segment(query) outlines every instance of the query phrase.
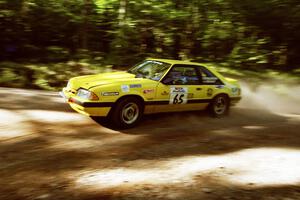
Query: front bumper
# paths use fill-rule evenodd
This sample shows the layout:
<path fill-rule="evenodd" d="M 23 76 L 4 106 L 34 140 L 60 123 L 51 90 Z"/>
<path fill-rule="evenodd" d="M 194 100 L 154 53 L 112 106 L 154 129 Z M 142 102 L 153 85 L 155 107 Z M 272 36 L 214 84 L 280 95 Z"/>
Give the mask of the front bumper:
<path fill-rule="evenodd" d="M 62 88 L 64 89 L 58 94 L 71 106 L 71 108 L 78 112 L 87 116 L 107 116 L 112 106 L 112 103 L 106 102 L 94 102 L 84 101 L 77 99 L 74 93 L 70 93 L 66 88 Z"/>

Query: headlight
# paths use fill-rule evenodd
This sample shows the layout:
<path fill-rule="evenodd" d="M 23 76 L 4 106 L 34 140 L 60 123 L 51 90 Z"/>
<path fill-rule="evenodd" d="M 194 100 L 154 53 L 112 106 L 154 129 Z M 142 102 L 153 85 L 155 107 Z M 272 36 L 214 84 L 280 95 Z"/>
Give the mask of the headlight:
<path fill-rule="evenodd" d="M 98 96 L 94 93 L 91 91 L 84 89 L 79 89 L 77 92 L 77 96 L 82 98 L 84 99 L 95 100 L 99 100 Z"/>

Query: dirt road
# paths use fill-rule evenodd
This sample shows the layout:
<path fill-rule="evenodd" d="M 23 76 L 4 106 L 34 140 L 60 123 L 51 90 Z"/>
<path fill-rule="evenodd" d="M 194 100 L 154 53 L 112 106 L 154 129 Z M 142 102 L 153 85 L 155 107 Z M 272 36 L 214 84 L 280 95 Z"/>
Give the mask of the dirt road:
<path fill-rule="evenodd" d="M 0 88 L 0 200 L 63 199 L 73 200 L 110 199 L 225 199 L 250 199 L 283 200 L 300 199 L 300 87 L 276 88 L 269 86 L 258 87 L 254 91 L 243 85 L 244 98 L 240 104 L 232 109 L 229 117 L 218 119 L 210 118 L 205 112 L 153 115 L 146 117 L 138 127 L 124 131 L 114 131 L 101 126 L 89 118 L 74 112 L 58 97 L 57 93 L 28 90 Z"/>

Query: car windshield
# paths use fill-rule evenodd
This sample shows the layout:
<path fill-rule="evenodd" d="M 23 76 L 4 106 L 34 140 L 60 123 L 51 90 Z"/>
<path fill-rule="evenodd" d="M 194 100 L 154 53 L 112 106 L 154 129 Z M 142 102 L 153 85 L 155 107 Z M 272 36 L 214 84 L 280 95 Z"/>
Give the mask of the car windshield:
<path fill-rule="evenodd" d="M 159 81 L 169 68 L 172 65 L 162 62 L 150 60 L 146 60 L 136 65 L 127 71 L 130 73 L 135 74 L 137 78 L 145 78 L 150 79 L 155 81 Z"/>

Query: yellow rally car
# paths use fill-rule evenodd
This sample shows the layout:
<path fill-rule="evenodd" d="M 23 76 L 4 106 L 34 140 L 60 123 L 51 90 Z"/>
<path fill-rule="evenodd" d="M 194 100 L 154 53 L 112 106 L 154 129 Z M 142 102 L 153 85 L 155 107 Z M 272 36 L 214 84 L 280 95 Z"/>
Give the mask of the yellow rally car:
<path fill-rule="evenodd" d="M 73 109 L 80 113 L 93 117 L 107 117 L 110 123 L 119 128 L 127 128 L 132 127 L 137 124 L 143 114 L 166 112 L 196 110 L 201 110 L 207 108 L 213 116 L 218 117 L 227 114 L 230 106 L 238 102 L 241 98 L 241 90 L 237 80 L 226 78 L 207 66 L 202 64 L 186 61 L 159 59 L 147 59 L 125 72 L 115 72 L 84 76 L 75 77 L 70 79 L 67 85 L 60 94 L 63 96 Z"/>

